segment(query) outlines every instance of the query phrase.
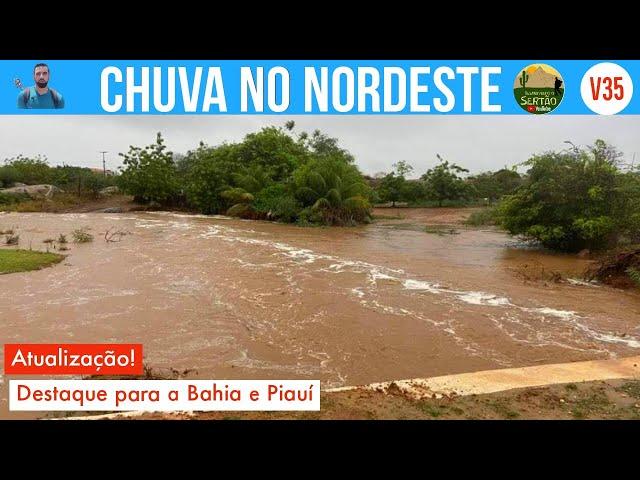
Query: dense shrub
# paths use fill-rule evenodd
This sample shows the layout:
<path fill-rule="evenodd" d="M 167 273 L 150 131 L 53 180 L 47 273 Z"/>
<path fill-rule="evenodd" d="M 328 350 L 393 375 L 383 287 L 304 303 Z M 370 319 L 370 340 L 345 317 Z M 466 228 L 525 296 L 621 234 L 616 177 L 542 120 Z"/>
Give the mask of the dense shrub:
<path fill-rule="evenodd" d="M 160 133 L 158 133 L 156 143 L 143 148 L 131 146 L 128 154 L 120 154 L 124 158 L 123 162 L 125 166 L 119 178 L 119 186 L 122 190 L 131 194 L 139 201 L 146 202 L 155 202 L 169 204 L 174 203 L 179 191 L 179 186 L 177 172 L 172 156 L 172 152 L 167 151 Z"/>
<path fill-rule="evenodd" d="M 640 177 L 634 172 L 623 173 L 618 168 L 616 162 L 618 155 L 602 141 L 597 141 L 593 147 L 562 152 L 550 152 L 533 157 L 525 163 L 530 167 L 524 183 L 512 196 L 506 196 L 499 208 L 499 215 L 502 225 L 512 234 L 538 241 L 548 248 L 569 251 L 576 251 L 582 249 L 600 249 L 613 246 L 622 241 L 632 241 L 636 239 L 640 230 Z"/>
<path fill-rule="evenodd" d="M 296 138 L 281 128 L 267 127 L 256 133 L 248 134 L 241 143 L 227 143 L 214 147 L 201 143 L 197 149 L 179 157 L 177 165 L 169 161 L 170 153 L 164 153 L 159 136 L 158 146 L 147 147 L 144 151 L 133 146 L 126 162 L 127 168 L 122 172 L 121 181 L 124 190 L 137 196 L 143 195 L 137 183 L 149 175 L 153 178 L 145 182 L 145 198 L 151 198 L 148 190 L 152 184 L 155 191 L 166 191 L 164 180 L 154 177 L 167 176 L 176 179 L 175 189 L 184 196 L 188 205 L 204 213 L 221 213 L 233 216 L 295 222 L 307 207 L 311 213 L 304 213 L 304 222 L 344 225 L 368 221 L 370 211 L 369 196 L 372 192 L 353 163 L 353 157 L 337 145 L 337 141 L 317 131 L 311 136 L 302 133 Z M 165 205 L 170 202 L 171 196 L 156 194 L 153 199 Z M 155 163 L 167 166 L 163 168 L 151 167 Z M 140 161 L 145 155 L 145 162 Z"/>

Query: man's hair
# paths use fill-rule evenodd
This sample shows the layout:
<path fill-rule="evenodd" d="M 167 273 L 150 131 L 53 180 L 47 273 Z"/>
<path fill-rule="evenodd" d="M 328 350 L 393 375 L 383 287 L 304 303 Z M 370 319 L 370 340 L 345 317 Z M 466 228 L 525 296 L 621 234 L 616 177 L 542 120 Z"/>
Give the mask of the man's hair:
<path fill-rule="evenodd" d="M 48 72 L 50 72 L 50 70 L 47 64 L 43 63 L 39 63 L 35 65 L 34 70 L 34 74 L 35 72 L 35 70 L 39 67 L 46 67 Z"/>

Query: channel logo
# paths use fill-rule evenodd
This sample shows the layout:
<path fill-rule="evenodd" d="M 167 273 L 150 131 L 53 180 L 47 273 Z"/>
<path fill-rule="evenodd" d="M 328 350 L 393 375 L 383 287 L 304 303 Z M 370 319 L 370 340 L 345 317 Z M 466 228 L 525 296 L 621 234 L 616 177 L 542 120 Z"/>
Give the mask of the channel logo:
<path fill-rule="evenodd" d="M 522 69 L 517 76 L 514 82 L 514 96 L 519 106 L 524 110 L 532 114 L 546 114 L 556 109 L 561 102 L 564 96 L 564 80 L 559 72 L 551 66 L 546 64 L 532 64 Z"/>

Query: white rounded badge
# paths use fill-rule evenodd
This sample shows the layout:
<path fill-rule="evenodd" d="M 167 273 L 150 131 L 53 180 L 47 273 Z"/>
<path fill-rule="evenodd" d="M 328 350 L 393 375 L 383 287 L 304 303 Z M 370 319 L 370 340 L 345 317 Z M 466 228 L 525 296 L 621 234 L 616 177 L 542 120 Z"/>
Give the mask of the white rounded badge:
<path fill-rule="evenodd" d="M 617 64 L 609 62 L 595 64 L 584 75 L 581 82 L 581 95 L 584 102 L 592 111 L 601 115 L 613 115 L 619 113 L 630 103 L 633 93 L 633 83 L 631 77 L 625 69 Z"/>

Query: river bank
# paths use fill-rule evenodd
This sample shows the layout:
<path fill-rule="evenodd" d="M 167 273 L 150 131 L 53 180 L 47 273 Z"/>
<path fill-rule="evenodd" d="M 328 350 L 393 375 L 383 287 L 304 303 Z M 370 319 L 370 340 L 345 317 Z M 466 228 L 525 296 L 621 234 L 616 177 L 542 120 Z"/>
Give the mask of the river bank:
<path fill-rule="evenodd" d="M 407 380 L 322 391 L 320 412 L 132 412 L 97 415 L 81 412 L 59 412 L 46 418 L 99 419 L 166 419 L 233 420 L 250 419 L 273 420 L 296 419 L 319 420 L 346 419 L 356 420 L 441 419 L 640 419 L 640 356 L 621 359 L 570 363 L 511 369 L 502 369 L 432 378 Z"/>

